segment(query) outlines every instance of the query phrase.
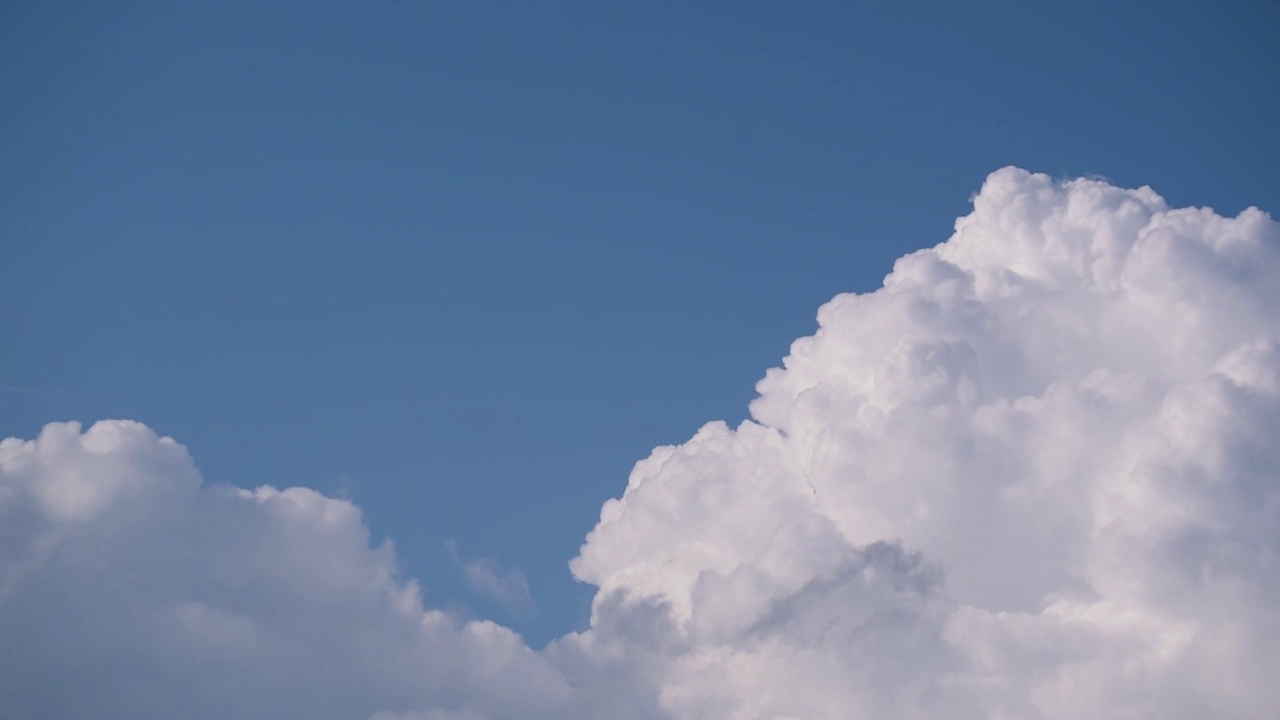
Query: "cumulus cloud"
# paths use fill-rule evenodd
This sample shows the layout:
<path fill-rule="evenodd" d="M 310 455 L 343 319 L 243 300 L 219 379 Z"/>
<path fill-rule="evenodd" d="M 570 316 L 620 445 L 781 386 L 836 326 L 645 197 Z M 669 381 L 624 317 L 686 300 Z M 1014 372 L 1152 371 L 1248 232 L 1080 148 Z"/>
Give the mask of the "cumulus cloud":
<path fill-rule="evenodd" d="M 184 448 L 135 422 L 99 422 L 84 432 L 77 423 L 48 425 L 33 441 L 5 440 L 0 446 L 0 549 L 0 716 L 18 718 L 329 718 L 366 718 L 378 710 L 427 709 L 447 717 L 483 712 L 493 717 L 542 717 L 569 692 L 558 673 L 510 631 L 489 622 L 463 622 L 422 606 L 417 585 L 397 578 L 392 547 L 373 547 L 357 507 L 304 488 L 249 490 L 203 485 Z"/>
<path fill-rule="evenodd" d="M 1008 167 L 991 175 L 946 243 L 902 257 L 876 292 L 838 296 L 818 311 L 819 328 L 761 380 L 749 419 L 736 428 L 711 422 L 683 445 L 659 448 L 635 467 L 620 498 L 607 502 L 570 569 L 597 589 L 590 627 L 534 652 L 509 630 L 424 607 L 416 585 L 396 574 L 393 547 L 372 547 L 358 508 L 309 489 L 205 487 L 182 447 L 136 423 L 54 424 L 34 439 L 0 443 L 0 716 L 53 718 L 310 717 L 399 719 L 600 718 L 707 720 L 894 718 L 1265 718 L 1280 704 L 1280 687 L 1269 678 L 1280 661 L 1280 316 L 1280 227 L 1257 209 L 1227 219 L 1205 209 L 1172 209 L 1151 189 L 1124 190 L 1101 180 L 1060 181 Z"/>

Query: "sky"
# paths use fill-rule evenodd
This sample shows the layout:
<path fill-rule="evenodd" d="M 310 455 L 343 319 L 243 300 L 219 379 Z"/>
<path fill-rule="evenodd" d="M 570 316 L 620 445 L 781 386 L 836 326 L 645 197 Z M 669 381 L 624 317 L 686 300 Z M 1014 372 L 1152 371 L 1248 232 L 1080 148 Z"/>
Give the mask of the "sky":
<path fill-rule="evenodd" d="M 1280 209 L 1279 8 L 1272 3 L 603 3 L 76 3 L 6 3 L 0 21 L 0 309 L 0 437 L 12 437 L 0 462 L 0 627 L 21 628 L 65 610 L 87 638 L 21 633 L 29 682 L 0 687 L 0 710 L 75 718 L 110 694 L 104 659 L 124 655 L 133 690 L 116 693 L 120 717 L 165 716 L 175 702 L 143 687 L 158 675 L 194 688 L 172 657 L 227 663 L 242 718 L 293 711 L 251 667 L 303 668 L 311 641 L 360 657 L 316 672 L 387 679 L 327 704 L 337 718 L 618 717 L 621 697 L 637 718 L 918 716 L 941 696 L 959 717 L 1084 717 L 1160 692 L 1185 711 L 1251 717 L 1270 701 L 1242 670 L 1223 706 L 1182 679 L 1213 675 L 1193 662 L 1169 660 L 1132 688 L 1108 685 L 1118 663 L 1158 647 L 1248 669 L 1278 658 L 1227 617 L 1246 618 L 1274 635 L 1278 507 L 1273 455 L 1277 354 L 1276 225 L 1257 212 Z M 869 645 L 881 648 L 878 680 L 751 704 L 753 687 L 812 661 L 860 678 Z M 839 607 L 918 618 L 909 642 L 880 624 L 815 649 L 803 641 Z M 1229 558 L 1222 586 L 1181 588 L 1191 558 Z M 1147 624 L 1075 637 L 1053 622 L 1124 614 Z M 159 624 L 130 641 L 110 634 L 142 596 Z M 71 668 L 86 690 L 51 712 L 51 678 Z M 1015 690 L 994 699 L 964 683 L 961 668 Z M 1173 717 L 1166 706 L 1137 704 L 1132 717 Z M 1173 586 L 1187 602 L 1173 607 L 1148 596 Z M 367 644 L 317 628 L 366 628 Z M 219 628 L 177 646 L 178 627 Z M 964 487 L 963 473 L 1018 483 Z M 1070 702 L 1049 675 L 1088 689 Z M 1119 578 L 1136 567 L 1157 568 L 1128 586 Z M 430 630 L 404 648 L 405 623 Z M 1229 640 L 1202 648 L 1195 627 Z M 307 609 L 290 620 L 270 597 Z"/>

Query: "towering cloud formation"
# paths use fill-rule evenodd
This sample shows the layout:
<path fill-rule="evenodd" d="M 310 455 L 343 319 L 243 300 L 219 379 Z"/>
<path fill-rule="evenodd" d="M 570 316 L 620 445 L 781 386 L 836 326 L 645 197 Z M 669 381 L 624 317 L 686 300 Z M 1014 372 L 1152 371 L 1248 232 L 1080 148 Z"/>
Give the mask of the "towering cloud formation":
<path fill-rule="evenodd" d="M 903 257 L 875 293 L 839 296 L 819 310 L 820 327 L 760 382 L 751 420 L 736 429 L 712 422 L 682 446 L 660 448 L 637 465 L 621 498 L 608 502 L 571 569 L 598 589 L 590 628 L 535 652 L 497 624 L 459 621 L 423 607 L 415 586 L 396 577 L 391 548 L 371 548 L 357 508 L 310 490 L 204 488 L 183 448 L 132 422 L 48 426 L 37 439 L 0 444 L 0 717 L 317 717 L 415 720 L 531 718 L 814 719 L 883 718 L 1265 718 L 1280 698 L 1280 533 L 1280 227 L 1256 209 L 1228 219 L 1207 210 L 1169 209 L 1154 192 L 1004 169 L 992 174 L 947 243 Z"/>

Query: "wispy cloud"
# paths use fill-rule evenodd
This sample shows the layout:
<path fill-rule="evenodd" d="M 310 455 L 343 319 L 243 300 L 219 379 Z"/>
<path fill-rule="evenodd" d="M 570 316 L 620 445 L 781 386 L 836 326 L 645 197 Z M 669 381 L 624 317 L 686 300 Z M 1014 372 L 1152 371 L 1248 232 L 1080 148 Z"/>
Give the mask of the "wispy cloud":
<path fill-rule="evenodd" d="M 518 568 L 504 568 L 496 559 L 483 557 L 468 560 L 461 557 L 456 541 L 448 540 L 445 545 L 451 559 L 462 572 L 465 584 L 472 593 L 498 605 L 514 616 L 527 616 L 537 611 L 533 601 L 526 575 Z"/>

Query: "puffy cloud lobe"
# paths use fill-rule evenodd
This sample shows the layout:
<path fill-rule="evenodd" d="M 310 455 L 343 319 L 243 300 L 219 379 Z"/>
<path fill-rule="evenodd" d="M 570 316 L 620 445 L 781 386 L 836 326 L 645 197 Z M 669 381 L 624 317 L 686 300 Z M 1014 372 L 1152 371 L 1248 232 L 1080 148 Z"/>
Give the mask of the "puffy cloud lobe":
<path fill-rule="evenodd" d="M 84 433 L 76 423 L 48 425 L 34 441 L 6 440 L 0 448 L 0 521 L 18 537 L 6 538 L 0 602 L 0 714 L 9 717 L 75 718 L 367 717 L 385 708 L 430 708 L 441 717 L 546 717 L 568 691 L 558 675 L 511 631 L 488 622 L 463 623 L 422 606 L 416 585 L 398 580 L 391 546 L 372 547 L 358 508 L 307 489 L 201 487 L 194 467 L 182 447 L 135 422 L 99 422 Z"/>
<path fill-rule="evenodd" d="M 52 717 L 323 717 L 395 719 L 594 718 L 1134 718 L 1267 717 L 1280 693 L 1268 676 L 1280 655 L 1280 315 L 1280 229 L 1257 209 L 1227 219 L 1207 210 L 1170 208 L 1151 189 L 1125 190 L 1094 179 L 1061 182 L 1008 167 L 991 175 L 947 243 L 905 256 L 875 293 L 839 296 L 819 310 L 819 328 L 760 382 L 751 419 L 735 429 L 711 422 L 684 445 L 659 448 L 636 466 L 621 498 L 609 501 L 570 569 L 598 589 L 590 627 L 535 652 L 498 624 L 462 621 L 423 606 L 416 585 L 397 576 L 391 546 L 371 547 L 358 508 L 305 489 L 203 487 L 183 448 L 133 422 L 50 425 L 34 440 L 0 444 L 0 714 Z"/>
<path fill-rule="evenodd" d="M 689 646 L 659 683 L 669 710 L 679 717 L 1001 717 L 1020 718 L 1265 716 L 1280 698 L 1262 674 L 1277 663 L 1280 530 L 1279 316 L 1280 231 L 1265 214 L 1251 209 L 1229 220 L 1204 209 L 1170 209 L 1151 189 L 1125 190 L 1092 179 L 1063 182 L 1011 168 L 992 174 L 948 242 L 902 258 L 877 292 L 839 296 L 819 310 L 819 332 L 796 342 L 783 365 L 762 379 L 750 420 L 734 431 L 714 423 L 679 448 L 662 448 L 636 467 L 624 497 L 607 504 L 573 569 L 605 592 L 659 599 Z M 870 564 L 897 595 L 874 584 L 840 583 L 844 559 L 896 541 L 923 563 Z M 835 619 L 857 618 L 868 603 L 878 608 L 846 643 Z M 837 606 L 823 633 L 807 637 L 796 628 Z M 766 622 L 782 608 L 795 608 L 797 624 Z M 937 581 L 919 581 L 924 565 L 937 567 Z"/>

